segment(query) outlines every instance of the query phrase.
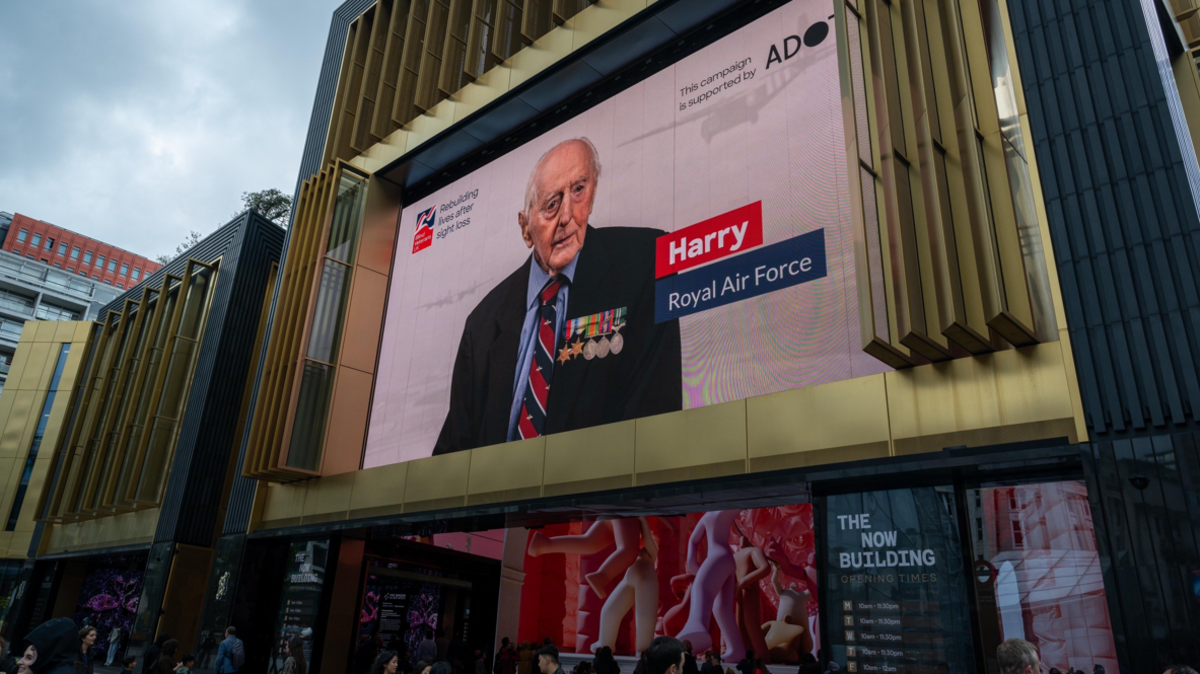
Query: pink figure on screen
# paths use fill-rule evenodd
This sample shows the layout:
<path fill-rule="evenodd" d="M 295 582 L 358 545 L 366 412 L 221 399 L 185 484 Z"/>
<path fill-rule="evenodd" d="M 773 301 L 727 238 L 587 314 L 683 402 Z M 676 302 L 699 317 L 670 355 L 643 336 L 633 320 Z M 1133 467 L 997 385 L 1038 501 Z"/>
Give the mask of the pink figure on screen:
<path fill-rule="evenodd" d="M 624 519 L 601 519 L 594 522 L 584 534 L 549 537 L 540 532 L 535 533 L 528 546 L 528 553 L 535 557 L 546 554 L 577 554 L 581 556 L 581 568 L 586 571 L 589 563 L 587 556 L 600 553 L 615 545 L 616 549 L 608 555 L 596 570 L 586 574 L 585 581 L 581 583 L 575 648 L 577 653 L 591 653 L 590 648 L 600 629 L 600 614 L 603 607 L 603 598 L 608 595 L 609 587 L 637 560 L 640 549 L 640 528 L 637 518 Z"/>
<path fill-rule="evenodd" d="M 567 535 L 550 538 L 539 532 L 535 533 L 529 545 L 529 554 L 536 557 L 542 554 L 564 553 L 569 554 L 595 554 L 610 545 L 615 545 L 616 549 L 603 563 L 599 569 L 586 575 L 585 580 L 599 598 L 607 597 L 609 587 L 615 579 L 621 577 L 638 558 L 641 547 L 641 531 L 637 518 L 600 520 L 583 535 Z"/>
<path fill-rule="evenodd" d="M 659 606 L 658 581 L 655 571 L 658 548 L 645 517 L 630 520 L 640 525 L 641 545 L 638 556 L 605 602 L 601 611 L 599 639 L 590 646 L 593 652 L 604 646 L 615 648 L 618 634 L 622 621 L 630 609 L 634 609 L 635 647 L 639 653 L 649 647 L 654 635 Z"/>
<path fill-rule="evenodd" d="M 695 652 L 702 652 L 713 646 L 709 628 L 710 621 L 716 619 L 725 647 L 722 657 L 726 662 L 738 662 L 744 658 L 745 650 L 737 624 L 735 604 L 736 580 L 736 562 L 729 541 L 731 528 L 741 510 L 711 511 L 702 516 L 688 542 L 687 571 L 696 575 L 691 588 L 691 600 L 688 620 L 676 639 L 690 641 Z M 707 555 L 702 564 L 698 562 L 700 547 L 707 539 Z"/>

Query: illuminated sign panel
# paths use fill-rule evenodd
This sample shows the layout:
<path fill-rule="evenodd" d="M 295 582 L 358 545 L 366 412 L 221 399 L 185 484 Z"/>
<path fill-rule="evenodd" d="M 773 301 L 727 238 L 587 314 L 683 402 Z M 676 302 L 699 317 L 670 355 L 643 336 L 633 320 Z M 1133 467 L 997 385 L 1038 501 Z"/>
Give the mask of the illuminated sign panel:
<path fill-rule="evenodd" d="M 364 465 L 375 466 L 877 373 L 886 368 L 861 352 L 843 118 L 832 4 L 826 0 L 795 0 L 405 208 L 399 227 L 414 244 L 396 249 Z"/>

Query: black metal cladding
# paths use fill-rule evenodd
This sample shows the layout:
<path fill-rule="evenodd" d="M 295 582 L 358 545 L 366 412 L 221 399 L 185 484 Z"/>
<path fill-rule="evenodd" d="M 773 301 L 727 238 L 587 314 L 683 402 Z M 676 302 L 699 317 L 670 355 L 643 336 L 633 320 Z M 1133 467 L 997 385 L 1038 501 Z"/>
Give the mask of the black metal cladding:
<path fill-rule="evenodd" d="M 328 129 L 332 114 L 342 58 L 346 45 L 346 39 L 351 22 L 367 10 L 377 0 L 346 0 L 334 11 L 321 68 L 318 84 L 294 194 L 294 203 L 298 199 L 300 187 L 304 180 L 319 172 Z"/>
<path fill-rule="evenodd" d="M 207 262 L 221 259 L 209 315 L 202 332 L 201 343 L 161 508 L 155 541 L 173 541 L 207 547 L 212 546 L 230 454 L 238 441 L 234 436 L 248 370 L 257 358 L 252 351 L 272 264 L 279 259 L 285 230 L 256 213 L 246 212 L 231 221 L 146 279 L 144 283 L 161 286 L 163 273 L 184 274 L 188 257 Z M 104 311 L 121 306 L 127 297 L 141 296 L 139 287 L 117 298 Z"/>
<path fill-rule="evenodd" d="M 1197 242 L 1200 226 L 1163 84 L 1140 3 L 1135 0 L 1009 0 L 1008 4 L 1057 265 L 1088 426 L 1097 437 L 1115 433 L 1143 434 L 1196 424 L 1200 408 L 1200 300 L 1195 269 L 1200 268 Z"/>
<path fill-rule="evenodd" d="M 294 192 L 292 210 L 279 257 L 277 280 L 282 281 L 287 247 L 290 240 L 290 225 L 298 204 L 301 183 L 320 171 L 328 128 L 334 106 L 341 63 L 350 23 L 374 4 L 375 0 L 346 0 L 334 11 L 326 46 L 297 182 Z M 240 466 L 243 464 L 250 428 L 247 424 L 242 438 L 238 438 L 238 466 L 223 528 L 223 533 L 245 533 L 249 524 L 256 481 L 241 476 Z M 269 342 L 280 289 L 278 281 L 272 298 L 261 352 L 254 354 L 251 364 L 255 372 L 249 411 L 252 416 L 261 383 L 262 371 L 265 364 L 266 346 Z"/>
<path fill-rule="evenodd" d="M 1088 492 L 1119 661 L 1131 671 L 1161 672 L 1170 664 L 1200 662 L 1200 642 L 1195 637 L 1200 626 L 1200 611 L 1193 589 L 1200 564 L 1200 470 L 1200 436 L 1195 432 L 1080 444 L 1088 478 Z"/>

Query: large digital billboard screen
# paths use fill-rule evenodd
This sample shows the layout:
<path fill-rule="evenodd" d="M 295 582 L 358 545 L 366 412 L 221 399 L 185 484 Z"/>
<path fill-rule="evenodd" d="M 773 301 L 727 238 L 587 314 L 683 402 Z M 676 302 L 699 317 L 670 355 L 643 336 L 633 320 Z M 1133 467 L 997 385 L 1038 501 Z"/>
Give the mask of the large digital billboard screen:
<path fill-rule="evenodd" d="M 794 0 L 403 209 L 390 289 L 364 463 L 365 468 L 877 373 L 886 368 L 860 351 L 847 166 L 833 10 L 830 0 Z"/>

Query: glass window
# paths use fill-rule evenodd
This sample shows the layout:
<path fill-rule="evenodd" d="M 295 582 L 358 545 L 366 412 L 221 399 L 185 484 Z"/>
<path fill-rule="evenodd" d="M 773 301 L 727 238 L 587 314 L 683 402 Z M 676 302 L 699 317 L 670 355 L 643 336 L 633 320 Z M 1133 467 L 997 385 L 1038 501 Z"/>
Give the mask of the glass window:
<path fill-rule="evenodd" d="M 117 261 L 115 260 L 110 260 L 108 268 L 109 273 L 110 272 L 114 272 L 116 269 Z"/>
<path fill-rule="evenodd" d="M 122 264 L 121 267 L 120 275 L 123 276 L 127 275 L 129 267 L 128 264 Z"/>
<path fill-rule="evenodd" d="M 62 267 L 61 263 L 59 263 L 55 262 L 53 266 L 57 268 L 62 268 Z"/>
<path fill-rule="evenodd" d="M 105 260 L 106 259 L 102 256 L 97 256 L 96 266 L 100 268 L 103 268 Z"/>
<path fill-rule="evenodd" d="M 59 255 L 65 255 L 67 250 L 67 244 L 60 242 L 57 253 Z"/>
<path fill-rule="evenodd" d="M 5 528 L 6 531 L 14 531 L 32 474 L 37 457 L 49 420 L 56 396 L 62 382 L 62 375 L 70 349 L 71 343 L 62 343 L 50 385 L 43 404 L 37 427 L 28 452 L 27 457 Z"/>
<path fill-rule="evenodd" d="M 99 276 L 94 274 L 92 276 L 93 281 L 94 280 L 99 280 Z"/>
<path fill-rule="evenodd" d="M 123 284 L 117 282 L 116 287 L 120 289 L 124 289 L 124 288 Z"/>
<path fill-rule="evenodd" d="M 44 250 L 49 251 L 53 249 L 54 243 L 54 239 L 49 237 L 48 236 L 45 242 Z"/>
<path fill-rule="evenodd" d="M 133 270 L 132 278 L 135 282 L 139 279 L 141 270 L 140 269 L 135 267 Z"/>
<path fill-rule="evenodd" d="M 81 270 L 77 273 L 82 276 L 87 276 L 87 270 Z"/>
<path fill-rule="evenodd" d="M 35 255 L 31 253 L 27 253 L 26 256 L 27 258 L 31 259 L 35 259 Z"/>
<path fill-rule="evenodd" d="M 1048 483 L 985 487 L 968 491 L 967 505 L 973 529 L 971 537 L 982 646 L 993 649 L 1006 638 L 1023 638 L 1037 646 L 1044 666 L 1067 671 L 1071 666 L 1084 671 L 1098 663 L 1113 672 L 1119 670 L 1101 567 L 1085 482 L 1070 480 Z"/>
<path fill-rule="evenodd" d="M 66 271 L 71 272 L 75 272 L 75 269 L 72 267 L 68 267 L 67 266 Z"/>
<path fill-rule="evenodd" d="M 79 313 L 73 310 L 47 303 L 43 303 L 38 306 L 36 315 L 38 319 L 56 321 L 70 321 L 77 320 L 81 317 Z"/>
<path fill-rule="evenodd" d="M 112 283 L 110 280 L 106 279 L 102 282 L 107 285 L 112 285 Z"/>
<path fill-rule="evenodd" d="M 81 251 L 80 247 L 76 246 L 77 247 L 73 247 L 70 258 L 72 260 L 77 260 L 79 257 Z"/>
<path fill-rule="evenodd" d="M 83 260 L 84 264 L 90 264 L 92 260 L 92 255 L 93 255 L 91 251 L 89 251 L 84 254 L 84 256 Z"/>
<path fill-rule="evenodd" d="M 41 234 L 33 234 L 31 241 L 31 245 L 36 247 L 40 244 L 41 240 Z"/>
<path fill-rule="evenodd" d="M 28 230 L 23 228 L 18 232 L 17 242 L 23 242 L 27 239 Z"/>
<path fill-rule="evenodd" d="M 20 254 L 21 252 L 21 250 L 19 248 L 15 247 L 12 250 L 12 252 L 16 254 Z"/>

